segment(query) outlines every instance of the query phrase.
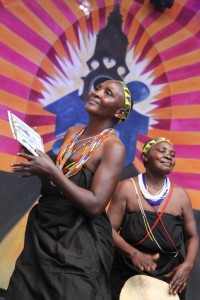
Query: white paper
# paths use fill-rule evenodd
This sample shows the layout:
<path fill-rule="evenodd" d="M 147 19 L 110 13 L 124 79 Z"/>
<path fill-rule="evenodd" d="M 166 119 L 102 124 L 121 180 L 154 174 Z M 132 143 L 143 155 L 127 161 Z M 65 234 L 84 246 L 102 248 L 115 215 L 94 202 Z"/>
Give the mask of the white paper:
<path fill-rule="evenodd" d="M 39 156 L 38 155 L 35 150 L 36 148 L 42 151 L 43 152 L 45 152 L 42 138 L 41 137 L 38 133 L 24 122 L 15 115 L 9 111 L 8 112 L 8 117 L 11 130 L 14 138 L 20 142 L 25 148 L 35 156 Z"/>

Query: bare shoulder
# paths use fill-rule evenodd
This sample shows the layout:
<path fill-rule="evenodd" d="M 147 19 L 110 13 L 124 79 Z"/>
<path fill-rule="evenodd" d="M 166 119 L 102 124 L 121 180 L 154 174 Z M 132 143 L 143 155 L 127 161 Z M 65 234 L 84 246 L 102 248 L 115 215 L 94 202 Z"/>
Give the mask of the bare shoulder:
<path fill-rule="evenodd" d="M 126 211 L 128 212 L 132 212 L 137 210 L 138 208 L 137 202 L 135 189 L 134 188 L 133 183 L 131 178 L 129 178 L 124 180 L 119 183 L 117 188 L 115 192 L 114 198 L 116 198 L 118 202 L 119 201 L 126 203 Z"/>
<path fill-rule="evenodd" d="M 176 193 L 179 197 L 181 197 L 186 198 L 184 197 L 189 198 L 187 191 L 182 187 L 180 185 L 174 184 L 174 189 Z"/>
<path fill-rule="evenodd" d="M 125 146 L 119 138 L 119 137 L 114 134 L 111 135 L 107 138 L 103 144 L 103 147 L 105 151 L 111 153 L 109 152 L 113 153 L 115 152 L 117 154 L 121 153 L 125 155 L 126 150 Z"/>
<path fill-rule="evenodd" d="M 191 201 L 187 191 L 182 187 L 176 184 L 174 184 L 174 189 L 175 193 L 176 201 L 180 202 L 180 203 L 182 207 L 191 207 Z"/>
<path fill-rule="evenodd" d="M 130 178 L 126 179 L 120 182 L 119 185 L 121 189 L 127 190 L 128 188 L 128 190 L 132 189 L 133 185 L 132 180 L 133 179 Z"/>
<path fill-rule="evenodd" d="M 112 205 L 116 205 L 121 207 L 125 207 L 126 205 L 128 193 L 127 191 L 129 186 L 129 179 L 126 179 L 118 183 L 117 187 L 112 198 L 111 205 L 112 208 Z"/>
<path fill-rule="evenodd" d="M 129 179 L 126 179 L 120 182 L 119 183 L 115 192 L 115 194 L 120 195 L 128 199 L 133 192 L 134 192 L 133 187 L 132 181 L 131 178 L 127 178 Z"/>
<path fill-rule="evenodd" d="M 63 140 L 65 140 L 69 137 L 74 134 L 78 131 L 84 127 L 85 126 L 72 126 L 68 128 L 64 136 Z"/>

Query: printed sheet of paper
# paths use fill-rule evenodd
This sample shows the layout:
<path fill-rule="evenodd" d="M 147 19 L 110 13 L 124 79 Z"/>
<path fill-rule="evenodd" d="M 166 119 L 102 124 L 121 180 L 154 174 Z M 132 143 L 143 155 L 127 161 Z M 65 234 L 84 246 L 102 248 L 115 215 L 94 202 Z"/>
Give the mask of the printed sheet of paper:
<path fill-rule="evenodd" d="M 39 156 L 38 155 L 35 150 L 37 148 L 43 152 L 45 152 L 42 138 L 41 137 L 38 133 L 24 122 L 15 115 L 9 111 L 8 112 L 8 116 L 9 122 L 13 136 L 16 140 L 17 140 L 29 151 L 35 156 Z"/>

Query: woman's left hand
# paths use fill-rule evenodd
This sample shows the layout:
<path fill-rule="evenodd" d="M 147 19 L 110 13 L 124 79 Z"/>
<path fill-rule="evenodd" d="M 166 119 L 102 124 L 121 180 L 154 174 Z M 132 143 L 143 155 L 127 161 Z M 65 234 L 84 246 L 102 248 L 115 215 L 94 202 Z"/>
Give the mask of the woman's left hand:
<path fill-rule="evenodd" d="M 27 162 L 20 162 L 12 163 L 11 165 L 12 167 L 12 171 L 19 174 L 19 177 L 27 177 L 35 175 L 41 176 L 50 176 L 52 168 L 56 168 L 53 162 L 49 156 L 41 151 L 37 149 L 36 150 L 38 156 L 35 156 L 24 153 L 18 153 L 17 155 L 20 157 L 27 159 Z"/>
<path fill-rule="evenodd" d="M 169 285 L 170 291 L 169 289 L 170 294 L 174 294 L 183 292 L 183 291 L 186 287 L 188 278 L 192 269 L 190 264 L 186 262 L 184 262 L 178 266 L 172 270 L 172 271 L 165 275 L 165 277 L 172 277 L 172 279 L 169 284 Z"/>

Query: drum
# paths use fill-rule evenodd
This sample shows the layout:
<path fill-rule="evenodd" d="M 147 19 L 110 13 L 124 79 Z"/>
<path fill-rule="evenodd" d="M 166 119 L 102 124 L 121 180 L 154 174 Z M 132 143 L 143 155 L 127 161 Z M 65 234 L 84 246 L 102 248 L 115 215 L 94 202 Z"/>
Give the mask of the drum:
<path fill-rule="evenodd" d="M 177 295 L 173 295 L 169 294 L 169 284 L 163 281 L 149 276 L 143 275 L 135 275 L 127 280 L 124 285 L 121 291 L 119 300 L 173 300 L 179 300 L 179 296 Z"/>

